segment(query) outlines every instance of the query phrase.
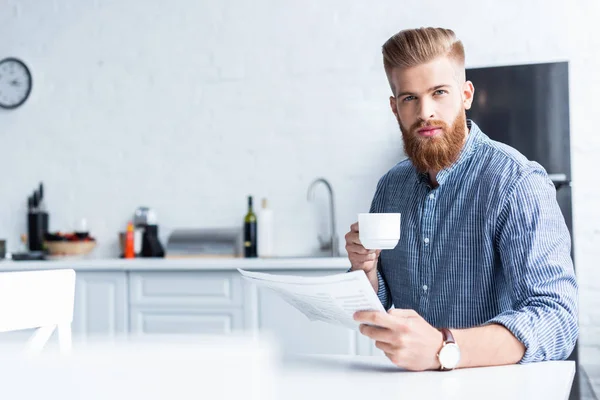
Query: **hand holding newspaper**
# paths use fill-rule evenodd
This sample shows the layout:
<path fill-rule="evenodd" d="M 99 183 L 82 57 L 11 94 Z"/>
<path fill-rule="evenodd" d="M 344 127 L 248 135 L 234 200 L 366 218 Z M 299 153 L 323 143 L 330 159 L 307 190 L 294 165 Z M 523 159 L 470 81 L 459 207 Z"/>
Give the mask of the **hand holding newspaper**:
<path fill-rule="evenodd" d="M 356 271 L 319 277 L 304 277 L 251 272 L 238 269 L 244 278 L 258 285 L 269 288 L 274 291 L 290 304 L 296 308 L 312 321 L 322 321 L 347 327 L 356 330 L 360 324 L 353 319 L 353 314 L 358 311 L 377 311 L 386 312 L 363 271 Z"/>

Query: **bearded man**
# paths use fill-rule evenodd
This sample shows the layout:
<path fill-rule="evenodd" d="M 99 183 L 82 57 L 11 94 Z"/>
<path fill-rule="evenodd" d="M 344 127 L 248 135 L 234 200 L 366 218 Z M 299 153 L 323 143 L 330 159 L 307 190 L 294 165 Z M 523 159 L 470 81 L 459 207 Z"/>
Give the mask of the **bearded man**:
<path fill-rule="evenodd" d="M 475 86 L 466 80 L 464 47 L 451 29 L 421 28 L 401 31 L 390 38 L 383 46 L 383 63 L 391 89 L 390 105 L 401 131 L 407 158 L 393 167 L 379 180 L 370 209 L 371 213 L 401 213 L 401 238 L 393 250 L 365 249 L 360 242 L 357 223 L 353 224 L 346 236 L 346 248 L 353 270 L 364 270 L 387 312 L 363 311 L 355 314 L 361 333 L 375 340 L 375 344 L 398 366 L 411 370 L 440 370 L 566 359 L 574 348 L 578 335 L 578 288 L 570 255 L 571 245 L 569 232 L 557 202 L 555 188 L 543 167 L 507 145 L 491 140 L 466 114 L 473 100 Z"/>

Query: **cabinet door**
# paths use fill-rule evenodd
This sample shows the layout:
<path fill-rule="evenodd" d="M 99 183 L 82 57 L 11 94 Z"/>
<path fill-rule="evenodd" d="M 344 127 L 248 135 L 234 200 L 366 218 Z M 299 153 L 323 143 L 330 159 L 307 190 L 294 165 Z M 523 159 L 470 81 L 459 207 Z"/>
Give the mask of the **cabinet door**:
<path fill-rule="evenodd" d="M 372 354 L 372 347 L 370 339 L 362 335 L 356 330 L 319 321 L 311 321 L 302 313 L 268 288 L 257 287 L 248 281 L 248 292 L 255 292 L 255 305 L 255 324 L 258 331 L 270 334 L 278 341 L 283 352 L 293 354 L 331 354 L 368 355 Z M 341 273 L 339 270 L 312 272 L 302 271 L 274 271 L 275 274 L 285 274 L 306 276 Z"/>
<path fill-rule="evenodd" d="M 179 271 L 175 272 L 130 272 L 130 302 L 131 306 L 150 307 L 161 307 L 176 306 L 209 308 L 236 308 L 242 306 L 242 278 L 238 272 L 224 271 Z"/>
<path fill-rule="evenodd" d="M 174 272 L 132 272 L 130 276 L 130 319 L 131 333 L 137 335 L 168 334 L 226 334 L 243 329 L 244 325 L 243 300 L 243 289 L 239 273 L 228 271 L 178 271 Z"/>
<path fill-rule="evenodd" d="M 156 307 L 148 308 L 146 307 L 142 308 L 134 307 L 131 311 L 131 334 L 136 335 L 175 334 L 227 334 L 243 329 L 243 313 L 241 309 L 213 310 L 206 307 L 196 308 L 182 307 L 176 308 L 171 306 L 166 308 Z"/>
<path fill-rule="evenodd" d="M 99 337 L 120 335 L 128 332 L 127 272 L 83 272 L 77 271 L 73 322 L 72 327 L 74 337 Z"/>

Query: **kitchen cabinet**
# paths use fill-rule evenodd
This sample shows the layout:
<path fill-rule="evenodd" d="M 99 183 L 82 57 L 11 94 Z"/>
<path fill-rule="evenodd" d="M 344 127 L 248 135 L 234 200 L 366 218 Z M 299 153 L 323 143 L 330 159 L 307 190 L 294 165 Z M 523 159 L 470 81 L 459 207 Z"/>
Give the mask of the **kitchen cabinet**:
<path fill-rule="evenodd" d="M 243 289 L 241 275 L 236 271 L 183 271 L 161 272 L 130 272 L 130 304 L 134 306 L 155 307 L 159 308 L 173 306 L 187 308 L 209 308 L 213 307 L 238 308 L 242 306 Z"/>
<path fill-rule="evenodd" d="M 130 319 L 131 333 L 137 335 L 164 334 L 226 334 L 245 330 L 243 295 L 244 291 L 240 274 L 232 271 L 180 271 L 176 272 L 130 272 Z"/>
<path fill-rule="evenodd" d="M 241 309 L 218 310 L 212 309 L 204 309 L 200 307 L 186 308 L 188 307 L 170 308 L 141 308 L 133 307 L 130 314 L 131 334 L 138 336 L 158 334 L 226 334 L 243 330 L 243 318 Z"/>
<path fill-rule="evenodd" d="M 86 272 L 77 271 L 76 276 L 75 301 L 72 328 L 74 338 L 81 339 L 88 337 L 114 337 L 128 333 L 128 318 L 129 310 L 127 294 L 128 293 L 127 272 Z"/>
<path fill-rule="evenodd" d="M 279 342 L 282 351 L 287 353 L 314 354 L 372 354 L 373 350 L 369 339 L 347 328 L 316 321 L 312 323 L 299 311 L 268 289 L 259 287 L 243 279 L 236 270 L 217 271 L 131 272 L 129 278 L 130 332 L 135 335 L 176 334 L 222 334 L 260 332 L 268 334 Z M 271 271 L 279 274 L 314 275 L 318 273 L 293 270 L 289 271 Z M 321 274 L 340 273 L 336 270 L 317 272 Z"/>

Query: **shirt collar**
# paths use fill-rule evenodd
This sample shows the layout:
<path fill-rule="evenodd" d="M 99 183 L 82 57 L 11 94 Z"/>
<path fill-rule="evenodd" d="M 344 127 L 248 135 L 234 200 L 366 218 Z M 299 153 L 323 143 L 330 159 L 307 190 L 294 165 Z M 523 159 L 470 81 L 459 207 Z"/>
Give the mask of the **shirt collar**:
<path fill-rule="evenodd" d="M 469 159 L 474 153 L 481 141 L 481 135 L 482 133 L 476 123 L 469 119 L 466 121 L 468 130 L 467 139 L 461 151 L 458 160 L 449 167 L 440 171 L 437 175 L 436 180 L 440 186 L 443 184 L 451 173 L 460 165 Z M 419 173 L 415 168 L 415 172 L 417 176 L 417 183 L 429 183 L 429 177 L 427 172 Z"/>

